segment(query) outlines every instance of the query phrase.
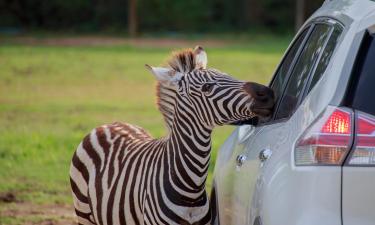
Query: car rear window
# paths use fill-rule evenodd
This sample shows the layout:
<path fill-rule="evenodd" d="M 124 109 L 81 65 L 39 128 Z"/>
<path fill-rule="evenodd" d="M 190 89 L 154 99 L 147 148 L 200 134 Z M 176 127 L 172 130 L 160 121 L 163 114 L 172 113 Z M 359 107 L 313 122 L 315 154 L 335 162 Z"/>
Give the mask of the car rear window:
<path fill-rule="evenodd" d="M 361 46 L 352 75 L 352 84 L 348 92 L 347 104 L 353 108 L 371 114 L 375 115 L 375 100 L 373 99 L 375 92 L 375 44 L 374 37 L 375 39 L 375 34 L 371 34 L 367 33 L 361 45 Z"/>

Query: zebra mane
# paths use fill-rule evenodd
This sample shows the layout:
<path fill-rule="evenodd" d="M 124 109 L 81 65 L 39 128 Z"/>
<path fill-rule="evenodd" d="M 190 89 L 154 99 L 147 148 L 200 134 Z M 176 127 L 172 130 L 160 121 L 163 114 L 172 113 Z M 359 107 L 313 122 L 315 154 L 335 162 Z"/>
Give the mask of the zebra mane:
<path fill-rule="evenodd" d="M 180 72 L 185 73 L 190 72 L 196 68 L 197 64 L 195 58 L 196 54 L 193 49 L 189 48 L 188 49 L 184 49 L 179 51 L 173 52 L 170 58 L 167 62 L 169 67 L 178 72 Z"/>
<path fill-rule="evenodd" d="M 156 88 L 157 100 L 158 109 L 162 114 L 166 123 L 168 129 L 170 129 L 173 123 L 175 102 L 176 94 L 176 89 L 173 87 L 165 85 L 158 81 Z M 167 62 L 167 66 L 174 70 L 178 72 L 187 73 L 192 71 L 195 69 L 200 68 L 196 60 L 196 50 L 190 48 L 184 49 L 179 51 L 173 52 Z"/>

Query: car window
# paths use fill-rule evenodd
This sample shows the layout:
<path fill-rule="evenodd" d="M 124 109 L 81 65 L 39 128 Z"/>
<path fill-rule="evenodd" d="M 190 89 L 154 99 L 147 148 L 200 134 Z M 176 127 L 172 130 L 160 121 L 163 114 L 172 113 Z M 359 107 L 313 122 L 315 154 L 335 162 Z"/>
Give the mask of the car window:
<path fill-rule="evenodd" d="M 277 71 L 270 87 L 272 88 L 275 94 L 276 99 L 278 98 L 282 95 L 282 91 L 285 84 L 288 76 L 287 76 L 294 59 L 307 34 L 308 34 L 309 28 L 306 28 L 299 36 L 294 43 L 293 43 L 288 52 L 284 58 Z"/>
<path fill-rule="evenodd" d="M 341 27 L 336 27 L 333 31 L 323 51 L 313 76 L 312 76 L 310 85 L 306 94 L 307 95 L 324 73 L 330 61 L 332 55 L 335 49 L 342 31 Z"/>
<path fill-rule="evenodd" d="M 332 27 L 328 25 L 324 24 L 317 24 L 313 29 L 313 30 L 297 61 L 291 74 L 289 77 L 287 85 L 283 95 L 279 104 L 275 118 L 276 120 L 286 118 L 290 116 L 294 111 L 300 101 L 303 94 L 304 88 L 306 85 L 312 68 L 314 67 L 315 63 L 319 56 L 331 31 Z"/>
<path fill-rule="evenodd" d="M 359 110 L 370 114 L 375 115 L 375 102 L 372 98 L 374 92 L 375 86 L 375 65 L 374 61 L 375 57 L 375 34 L 367 34 L 362 42 L 360 50 L 357 57 L 355 66 L 353 71 L 352 78 L 354 82 L 353 87 L 349 89 L 349 103 L 348 105 L 354 108 Z"/>

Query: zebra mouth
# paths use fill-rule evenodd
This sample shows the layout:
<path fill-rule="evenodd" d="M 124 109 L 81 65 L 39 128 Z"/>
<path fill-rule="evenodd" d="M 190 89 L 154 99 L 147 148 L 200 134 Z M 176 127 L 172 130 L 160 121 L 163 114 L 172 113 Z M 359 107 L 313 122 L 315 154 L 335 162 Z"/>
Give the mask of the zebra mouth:
<path fill-rule="evenodd" d="M 263 121 L 268 121 L 271 117 L 273 112 L 273 108 L 258 108 L 250 107 L 251 109 L 251 114 L 248 118 L 232 122 L 230 125 L 240 126 L 241 125 L 252 125 L 256 126 L 260 121 L 265 122 Z"/>
<path fill-rule="evenodd" d="M 271 116 L 273 111 L 272 108 L 257 108 L 253 107 L 252 110 L 253 113 L 260 117 L 262 117 L 266 118 Z"/>
<path fill-rule="evenodd" d="M 248 119 L 240 120 L 230 123 L 230 125 L 238 126 L 243 125 L 254 125 L 254 126 L 258 124 L 259 120 L 260 119 L 256 116 L 252 117 Z"/>
<path fill-rule="evenodd" d="M 274 104 L 275 103 L 274 98 L 265 98 L 267 99 L 262 99 L 260 100 L 256 99 L 250 107 L 250 111 L 254 114 L 258 116 L 263 118 L 267 118 L 269 117 L 273 114 Z"/>

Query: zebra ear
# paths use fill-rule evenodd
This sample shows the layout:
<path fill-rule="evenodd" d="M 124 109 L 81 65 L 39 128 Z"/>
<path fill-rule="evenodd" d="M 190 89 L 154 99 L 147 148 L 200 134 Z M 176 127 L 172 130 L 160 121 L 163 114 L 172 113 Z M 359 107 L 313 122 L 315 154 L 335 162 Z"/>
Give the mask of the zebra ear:
<path fill-rule="evenodd" d="M 182 74 L 174 70 L 169 68 L 157 67 L 153 67 L 147 64 L 144 66 L 155 76 L 158 81 L 162 83 L 167 84 L 177 85 L 180 80 L 181 80 L 182 76 Z"/>
<path fill-rule="evenodd" d="M 203 48 L 204 47 L 198 46 L 197 45 L 194 49 L 195 59 L 196 64 L 195 69 L 206 69 L 207 65 L 207 55 Z"/>

